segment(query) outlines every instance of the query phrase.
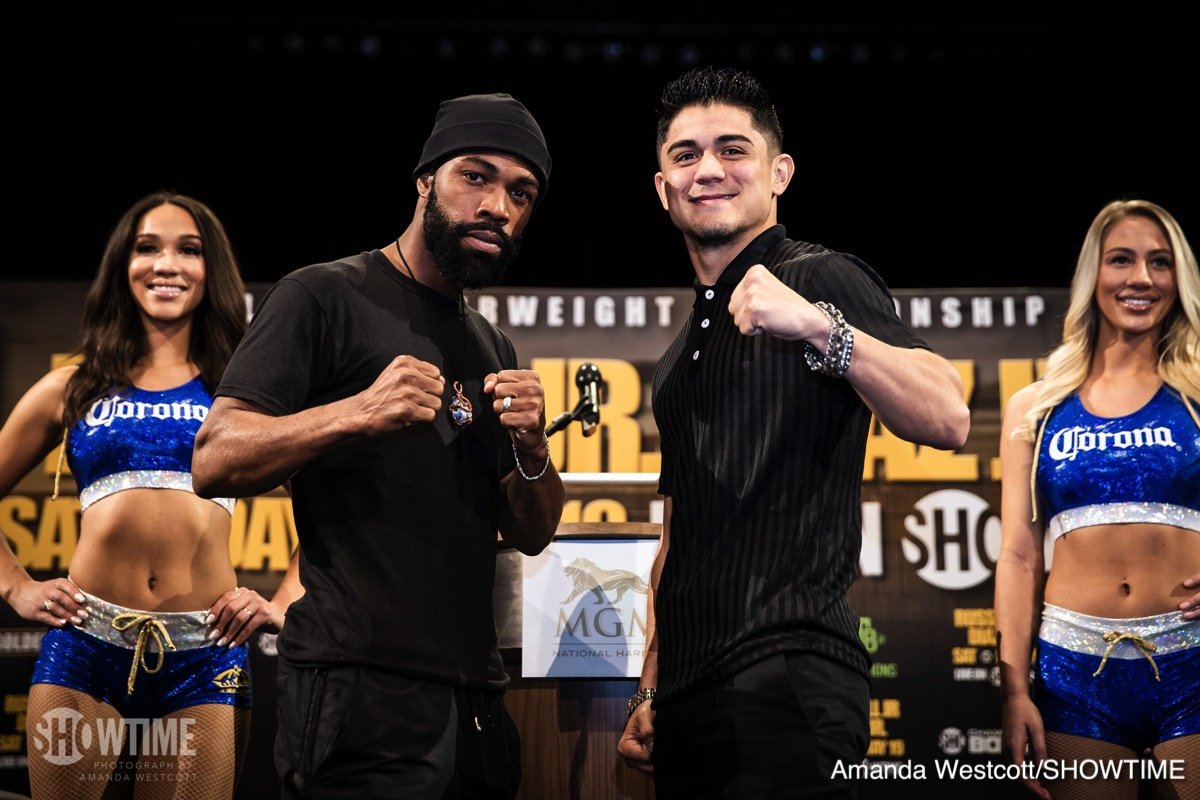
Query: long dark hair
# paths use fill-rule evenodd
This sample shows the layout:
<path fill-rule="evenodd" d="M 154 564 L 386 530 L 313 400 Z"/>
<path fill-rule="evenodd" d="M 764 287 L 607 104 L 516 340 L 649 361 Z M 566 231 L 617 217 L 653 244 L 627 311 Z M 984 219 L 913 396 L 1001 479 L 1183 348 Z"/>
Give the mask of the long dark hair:
<path fill-rule="evenodd" d="M 129 386 L 132 369 L 148 354 L 149 345 L 140 309 L 130 291 L 128 273 L 130 257 L 140 222 L 147 212 L 162 205 L 175 205 L 190 213 L 201 234 L 205 267 L 205 295 L 191 317 L 188 359 L 198 367 L 209 391 L 213 391 L 246 328 L 245 291 L 233 249 L 221 222 L 206 205 L 191 197 L 169 192 L 156 192 L 141 199 L 126 211 L 110 234 L 100 264 L 85 300 L 82 342 L 76 353 L 83 359 L 67 385 L 64 398 L 64 423 L 70 425 L 82 418 L 88 406 L 106 392 Z"/>

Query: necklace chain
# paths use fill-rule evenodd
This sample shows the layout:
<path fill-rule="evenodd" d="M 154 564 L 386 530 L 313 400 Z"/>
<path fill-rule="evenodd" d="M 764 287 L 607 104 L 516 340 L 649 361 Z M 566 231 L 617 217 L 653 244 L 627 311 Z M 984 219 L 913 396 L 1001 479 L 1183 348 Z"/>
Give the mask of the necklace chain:
<path fill-rule="evenodd" d="M 421 283 L 415 277 L 415 275 L 403 253 L 400 244 L 399 236 L 395 242 L 397 253 L 402 263 L 410 278 L 417 283 Z M 458 298 L 458 311 L 460 319 L 465 319 L 466 315 L 465 298 L 464 293 L 460 287 Z"/>
<path fill-rule="evenodd" d="M 452 381 L 453 394 L 447 405 L 447 411 L 452 422 L 456 427 L 462 428 L 471 424 L 474 415 L 471 402 L 463 393 L 463 388 L 460 381 Z M 398 237 L 395 244 L 399 258 L 410 278 L 416 283 L 420 283 L 417 279 L 402 251 Z M 459 289 L 459 319 L 465 321 L 466 314 L 464 293 Z M 464 330 L 463 349 L 463 358 L 465 363 L 466 338 Z"/>
<path fill-rule="evenodd" d="M 398 255 L 410 278 L 415 282 L 417 282 L 415 276 L 402 251 L 399 236 L 395 243 Z"/>

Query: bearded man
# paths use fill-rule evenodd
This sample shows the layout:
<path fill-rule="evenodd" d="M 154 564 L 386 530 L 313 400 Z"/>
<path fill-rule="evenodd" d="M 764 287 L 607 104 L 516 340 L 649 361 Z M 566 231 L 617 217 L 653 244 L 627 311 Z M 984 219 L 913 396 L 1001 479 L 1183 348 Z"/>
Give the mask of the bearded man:
<path fill-rule="evenodd" d="M 192 479 L 199 495 L 252 496 L 288 482 L 300 541 L 299 574 L 306 593 L 291 606 L 279 640 L 276 763 L 284 797 L 513 797 L 520 780 L 519 738 L 502 700 L 508 681 L 498 650 L 492 605 L 497 533 L 523 553 L 536 554 L 548 544 L 560 520 L 564 494 L 546 444 L 543 388 L 536 372 L 520 369 L 511 340 L 465 303 L 462 289 L 493 285 L 511 260 L 550 174 L 551 161 L 541 129 L 524 105 L 505 93 L 459 97 L 443 102 L 413 175 L 418 196 L 412 222 L 392 244 L 330 263 L 306 266 L 285 276 L 269 291 L 225 374 L 196 443 Z"/>

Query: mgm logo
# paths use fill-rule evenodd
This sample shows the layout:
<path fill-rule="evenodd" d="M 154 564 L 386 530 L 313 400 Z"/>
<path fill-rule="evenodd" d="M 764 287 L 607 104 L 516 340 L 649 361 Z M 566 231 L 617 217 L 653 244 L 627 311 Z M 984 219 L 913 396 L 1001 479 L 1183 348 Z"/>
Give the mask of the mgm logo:
<path fill-rule="evenodd" d="M 645 605 L 632 600 L 621 603 L 628 593 L 647 595 L 649 588 L 645 581 L 635 573 L 627 570 L 604 570 L 586 558 L 577 558 L 564 567 L 564 573 L 572 579 L 573 588 L 560 605 L 567 606 L 578 598 L 583 598 L 575 609 L 560 609 L 556 637 L 568 637 L 587 642 L 622 642 L 631 637 L 646 637 L 646 624 L 642 614 Z M 593 602 L 586 602 L 589 594 Z"/>
<path fill-rule="evenodd" d="M 626 593 L 631 590 L 642 595 L 648 594 L 648 585 L 636 574 L 627 570 L 603 570 L 593 562 L 583 557 L 575 559 L 564 567 L 564 573 L 573 580 L 572 592 L 560 603 L 566 605 L 587 592 L 592 592 L 596 604 L 607 603 L 615 604 L 620 603 Z M 607 592 L 616 592 L 616 597 L 610 597 Z"/>

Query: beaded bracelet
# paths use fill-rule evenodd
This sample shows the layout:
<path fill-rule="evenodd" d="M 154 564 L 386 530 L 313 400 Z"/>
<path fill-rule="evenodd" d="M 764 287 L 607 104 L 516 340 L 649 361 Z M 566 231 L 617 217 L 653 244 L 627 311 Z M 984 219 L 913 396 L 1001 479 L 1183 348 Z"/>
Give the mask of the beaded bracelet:
<path fill-rule="evenodd" d="M 834 377 L 842 377 L 849 367 L 853 348 L 853 330 L 845 321 L 839 310 L 831 304 L 823 301 L 819 301 L 814 304 L 828 318 L 831 326 L 826 351 L 823 356 L 811 343 L 805 342 L 804 351 L 805 359 L 809 368 L 816 372 Z"/>
<path fill-rule="evenodd" d="M 510 441 L 517 471 L 524 480 L 529 481 L 535 481 L 541 478 L 546 472 L 551 461 L 548 440 L 546 443 L 547 453 L 546 460 L 541 470 L 537 475 L 531 476 L 525 473 L 521 465 L 520 456 L 514 444 Z"/>

